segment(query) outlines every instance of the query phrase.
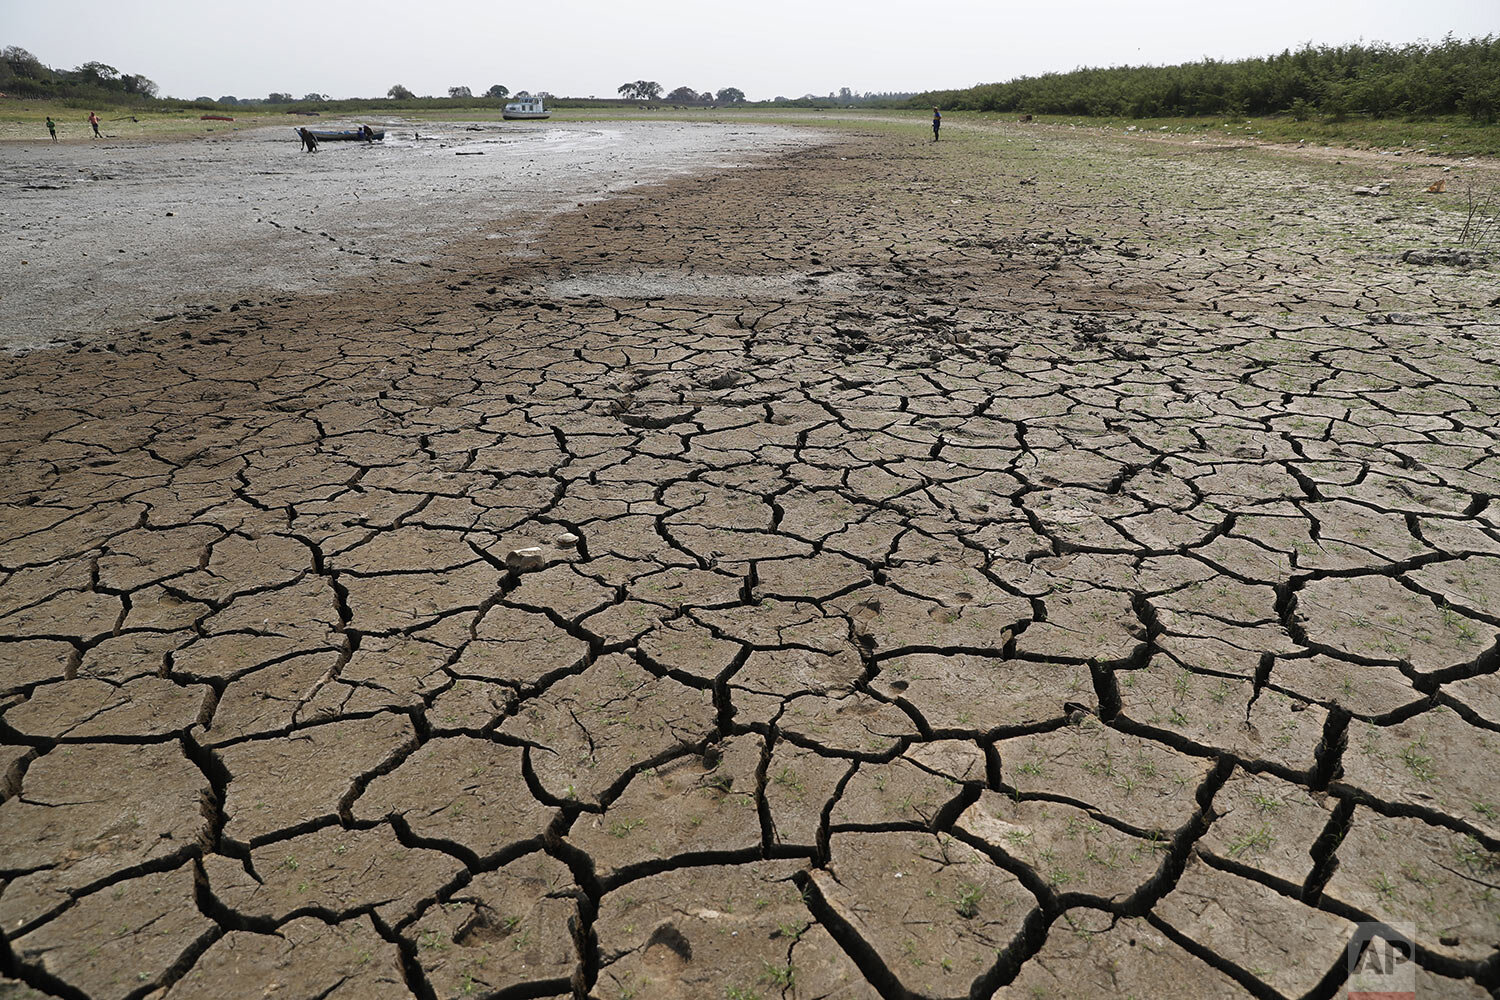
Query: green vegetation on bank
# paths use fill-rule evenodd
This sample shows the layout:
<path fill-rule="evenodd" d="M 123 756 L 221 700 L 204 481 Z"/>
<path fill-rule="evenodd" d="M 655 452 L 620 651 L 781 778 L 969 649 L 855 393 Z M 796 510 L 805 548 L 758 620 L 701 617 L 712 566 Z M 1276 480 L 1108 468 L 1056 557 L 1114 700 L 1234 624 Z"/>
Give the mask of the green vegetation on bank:
<path fill-rule="evenodd" d="M 1376 118 L 1462 115 L 1486 125 L 1500 119 L 1500 35 L 1462 41 L 1449 37 L 1438 44 L 1311 46 L 1273 56 L 1229 61 L 1206 60 L 1169 66 L 1094 68 L 1022 78 L 960 90 L 927 93 L 912 99 L 908 105 L 994 112 L 1144 118 L 1215 115 L 1249 116 L 1287 114 L 1302 120 L 1318 113 L 1340 122 L 1354 115 Z"/>
<path fill-rule="evenodd" d="M 920 95 L 838 92 L 751 102 L 736 87 L 690 95 L 690 87 L 663 96 L 652 81 L 637 81 L 617 88 L 624 97 L 559 97 L 542 92 L 556 121 L 650 119 L 796 121 L 833 126 L 910 118 L 924 132 L 926 108 L 940 103 L 951 126 L 1030 114 L 1037 122 L 1140 133 L 1191 134 L 1222 140 L 1294 142 L 1456 156 L 1500 154 L 1500 36 L 1466 41 L 1449 38 L 1436 45 L 1312 47 L 1267 58 L 1225 62 L 1205 61 L 1176 66 L 1078 70 L 955 91 Z M 263 98 L 163 99 L 150 79 L 92 61 L 72 70 L 49 69 L 28 51 L 11 45 L 0 52 L 0 139 L 42 138 L 45 115 L 55 116 L 65 142 L 92 109 L 105 116 L 105 132 L 120 138 L 195 134 L 275 124 L 299 124 L 311 116 L 383 122 L 392 120 L 497 120 L 506 102 L 527 95 L 496 84 L 478 96 L 465 87 L 450 87 L 448 97 L 422 97 L 397 84 L 384 97 L 337 99 L 321 94 L 272 93 Z M 232 116 L 233 124 L 199 121 L 203 114 Z"/>
<path fill-rule="evenodd" d="M 157 85 L 142 74 L 124 73 L 112 66 L 96 61 L 87 62 L 72 70 L 56 70 L 43 65 L 35 55 L 17 45 L 0 48 L 0 93 L 16 97 L 61 100 L 73 106 L 92 103 L 106 106 L 133 105 L 149 105 L 157 93 Z"/>

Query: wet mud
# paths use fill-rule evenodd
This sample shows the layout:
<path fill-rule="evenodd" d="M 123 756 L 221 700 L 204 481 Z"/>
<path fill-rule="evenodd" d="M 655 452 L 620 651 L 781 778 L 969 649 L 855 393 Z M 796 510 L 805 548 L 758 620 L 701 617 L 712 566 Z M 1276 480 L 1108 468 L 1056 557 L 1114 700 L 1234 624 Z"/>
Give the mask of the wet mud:
<path fill-rule="evenodd" d="M 700 123 L 396 122 L 381 143 L 329 142 L 307 156 L 290 126 L 269 127 L 193 141 L 125 140 L 78 144 L 0 142 L 0 233 L 6 234 L 0 276 L 0 349 L 10 353 L 64 345 L 166 316 L 191 316 L 284 293 L 348 294 L 351 280 L 416 280 L 461 242 L 486 234 L 504 240 L 506 252 L 527 254 L 539 220 L 631 188 L 694 172 L 740 164 L 809 142 L 813 133 L 799 128 Z"/>

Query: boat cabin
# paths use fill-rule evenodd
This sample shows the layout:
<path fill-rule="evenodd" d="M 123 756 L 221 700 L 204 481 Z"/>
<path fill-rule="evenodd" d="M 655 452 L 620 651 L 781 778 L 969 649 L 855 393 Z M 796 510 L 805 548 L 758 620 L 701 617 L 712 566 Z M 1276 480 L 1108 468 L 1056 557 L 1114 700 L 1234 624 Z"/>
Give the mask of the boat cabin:
<path fill-rule="evenodd" d="M 530 98 L 525 98 L 506 104 L 503 112 L 508 115 L 514 114 L 521 115 L 542 115 L 547 114 L 544 105 L 544 100 L 538 96 Z"/>

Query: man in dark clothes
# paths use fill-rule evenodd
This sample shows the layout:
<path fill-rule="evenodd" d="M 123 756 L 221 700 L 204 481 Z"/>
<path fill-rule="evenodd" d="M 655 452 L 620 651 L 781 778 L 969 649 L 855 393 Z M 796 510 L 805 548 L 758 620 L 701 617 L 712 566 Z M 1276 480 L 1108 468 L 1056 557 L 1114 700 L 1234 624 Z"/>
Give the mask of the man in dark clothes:
<path fill-rule="evenodd" d="M 299 132 L 306 152 L 316 152 L 318 143 L 316 137 L 306 128 L 299 128 Z"/>
<path fill-rule="evenodd" d="M 939 109 L 933 107 L 932 127 L 934 142 L 939 141 L 939 132 L 941 125 L 941 115 Z"/>

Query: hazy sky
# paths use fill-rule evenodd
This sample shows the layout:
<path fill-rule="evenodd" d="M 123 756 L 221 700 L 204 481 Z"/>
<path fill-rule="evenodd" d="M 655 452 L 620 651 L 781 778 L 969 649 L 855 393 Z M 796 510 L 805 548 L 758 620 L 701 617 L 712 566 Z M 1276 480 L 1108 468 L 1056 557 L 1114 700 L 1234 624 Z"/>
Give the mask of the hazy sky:
<path fill-rule="evenodd" d="M 451 0 L 49 0 L 0 0 L 0 43 L 24 46 L 49 65 L 66 69 L 94 59 L 153 78 L 167 95 L 260 97 L 272 91 L 327 93 L 335 97 L 380 95 L 397 82 L 420 94 L 444 94 L 449 86 L 468 85 L 478 94 L 493 84 L 579 96 L 612 96 L 622 82 L 641 78 L 708 91 L 735 85 L 753 99 L 829 92 L 845 85 L 858 92 L 952 88 L 1086 65 L 1138 64 L 1267 54 L 1307 42 L 1408 41 L 1500 34 L 1500 0 L 927 0 L 917 3 L 888 0 L 762 0 L 745 3 L 667 1 L 636 4 L 582 0 L 527 4 Z"/>

